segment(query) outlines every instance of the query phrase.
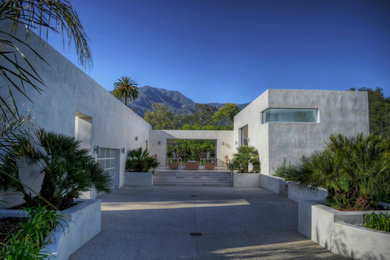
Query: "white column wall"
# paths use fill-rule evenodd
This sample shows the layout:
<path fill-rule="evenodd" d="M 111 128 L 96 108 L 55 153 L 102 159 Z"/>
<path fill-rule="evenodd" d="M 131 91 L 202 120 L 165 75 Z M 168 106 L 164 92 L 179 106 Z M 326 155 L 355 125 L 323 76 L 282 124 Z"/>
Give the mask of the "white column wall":
<path fill-rule="evenodd" d="M 38 93 L 30 87 L 26 88 L 27 95 L 31 98 L 33 103 L 15 91 L 15 99 L 19 109 L 30 112 L 33 124 L 47 130 L 70 136 L 75 136 L 75 121 L 76 111 L 92 118 L 92 151 L 95 146 L 118 149 L 124 148 L 127 150 L 145 146 L 146 142 L 149 138 L 150 125 L 129 108 L 122 103 L 91 78 L 36 35 L 31 33 L 29 45 L 39 53 L 50 65 L 43 62 L 27 48 L 19 45 L 21 49 L 33 65 L 45 84 L 42 88 L 42 92 Z M 124 185 L 125 162 L 128 152 L 120 154 L 120 186 Z M 16 36 L 21 39 L 25 39 L 25 34 L 23 30 L 19 30 Z M 7 97 L 7 89 L 3 87 L 0 91 L 2 97 Z M 1 30 L 7 30 L 7 24 L 0 23 Z"/>
<path fill-rule="evenodd" d="M 166 164 L 167 143 L 166 140 L 169 139 L 182 139 L 205 140 L 216 140 L 217 160 L 217 166 L 225 166 L 225 156 L 227 155 L 232 159 L 233 149 L 233 131 L 217 130 L 151 130 L 149 135 L 150 137 L 150 151 L 151 155 L 157 154 L 160 166 L 165 166 Z"/>
<path fill-rule="evenodd" d="M 261 111 L 265 110 L 268 106 L 268 90 L 249 104 L 235 116 L 234 121 L 234 153 L 240 144 L 240 129 L 248 124 L 248 135 L 249 141 L 248 145 L 255 147 L 258 151 L 261 165 L 261 173 L 268 174 L 269 169 L 268 144 L 268 125 L 261 125 Z"/>

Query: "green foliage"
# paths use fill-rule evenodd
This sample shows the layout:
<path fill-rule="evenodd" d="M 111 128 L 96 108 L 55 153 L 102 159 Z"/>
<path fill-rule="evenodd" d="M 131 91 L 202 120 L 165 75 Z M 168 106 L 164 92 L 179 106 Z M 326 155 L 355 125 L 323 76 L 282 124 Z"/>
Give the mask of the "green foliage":
<path fill-rule="evenodd" d="M 157 161 L 155 157 L 149 156 L 149 151 L 146 149 L 142 151 L 142 147 L 138 148 L 140 149 L 135 149 L 128 152 L 128 158 L 126 162 L 126 170 L 132 172 L 148 172 L 151 168 L 155 168 L 157 167 L 159 163 Z"/>
<path fill-rule="evenodd" d="M 238 106 L 231 104 L 227 104 L 217 111 L 214 106 L 203 104 L 197 104 L 193 115 L 181 115 L 172 113 L 166 105 L 161 105 L 155 102 L 152 106 L 152 111 L 145 112 L 144 117 L 145 121 L 152 125 L 153 129 L 172 129 L 195 130 L 232 130 L 234 117 L 239 111 Z"/>
<path fill-rule="evenodd" d="M 64 217 L 60 215 L 58 215 L 56 211 L 48 209 L 42 206 L 38 206 L 34 208 L 25 208 L 24 210 L 28 212 L 28 219 L 26 223 L 20 222 L 21 229 L 9 239 L 7 241 L 4 245 L 0 253 L 1 259 L 13 260 L 14 259 L 24 259 L 28 260 L 33 259 L 41 259 L 49 257 L 50 255 L 43 252 L 42 247 L 52 242 L 51 239 L 51 233 L 59 224 L 64 231 L 64 225 L 66 225 Z"/>
<path fill-rule="evenodd" d="M 210 105 L 204 104 L 197 104 L 193 115 L 192 118 L 193 118 L 192 123 L 196 125 L 203 126 L 210 125 L 212 122 L 212 117 L 215 113 L 217 111 L 216 107 Z"/>
<path fill-rule="evenodd" d="M 33 132 L 31 129 L 33 128 L 28 115 L 24 115 L 20 113 L 16 115 L 12 113 L 0 114 L 0 190 L 4 191 L 12 189 L 22 194 L 26 197 L 29 196 L 27 191 L 31 191 L 20 181 L 17 162 L 20 158 L 20 154 L 27 150 L 31 149 L 31 140 L 33 140 Z"/>
<path fill-rule="evenodd" d="M 92 65 L 91 53 L 87 43 L 87 36 L 77 14 L 68 0 L 2 0 L 0 6 L 0 21 L 7 20 L 11 22 L 12 28 L 15 31 L 19 29 L 26 30 L 29 36 L 31 30 L 37 30 L 39 34 L 44 33 L 48 40 L 49 31 L 54 32 L 60 32 L 69 39 L 69 43 L 73 42 L 80 62 L 83 66 L 87 64 Z M 28 45 L 30 44 L 23 39 L 20 39 L 13 35 L 10 30 L 1 29 L 0 32 L 0 58 L 2 62 L 0 65 L 0 78 L 9 91 L 9 97 L 0 96 L 0 107 L 3 113 L 5 110 L 17 114 L 17 106 L 13 98 L 15 92 L 19 92 L 28 99 L 27 89 L 31 88 L 39 92 L 41 91 L 41 87 L 44 83 L 35 69 L 34 65 L 29 60 L 22 50 L 26 48 L 40 61 L 47 63 L 43 57 Z"/>
<path fill-rule="evenodd" d="M 118 79 L 118 81 L 114 83 L 114 86 L 113 95 L 119 99 L 124 99 L 124 104 L 127 105 L 127 101 L 129 97 L 132 101 L 138 98 L 138 91 L 137 84 L 134 80 L 129 77 L 125 76 L 122 76 L 122 77 Z"/>
<path fill-rule="evenodd" d="M 331 136 L 326 149 L 321 151 L 314 152 L 311 156 L 302 158 L 300 166 L 297 166 L 298 173 L 291 176 L 295 180 L 300 182 L 302 186 L 311 188 L 322 187 L 328 190 L 329 195 L 327 199 L 330 206 L 336 208 L 375 209 L 379 201 L 386 196 L 388 186 L 384 185 L 390 182 L 390 162 L 389 143 L 384 139 L 378 136 L 371 135 L 365 136 L 360 134 L 355 137 L 349 138 L 341 135 Z"/>
<path fill-rule="evenodd" d="M 292 165 L 290 162 L 288 165 L 285 159 L 283 163 L 280 167 L 279 166 L 276 170 L 274 175 L 278 177 L 284 178 L 287 181 L 293 181 L 297 179 L 300 172 L 297 166 Z"/>
<path fill-rule="evenodd" d="M 152 104 L 152 111 L 149 111 L 145 112 L 144 117 L 145 121 L 147 121 L 153 128 L 154 129 L 177 129 L 178 125 L 176 116 L 169 110 L 168 106 L 164 105 L 160 105 L 156 103 Z"/>
<path fill-rule="evenodd" d="M 365 214 L 363 217 L 363 226 L 367 228 L 375 229 L 381 231 L 390 232 L 390 216 L 387 212 L 386 214 L 382 213 L 376 214 L 377 213 L 374 213 L 370 214 Z"/>
<path fill-rule="evenodd" d="M 69 137 L 63 135 L 45 131 L 41 128 L 37 133 L 37 140 L 39 144 L 30 151 L 26 151 L 25 155 L 31 160 L 38 163 L 42 166 L 41 172 L 44 176 L 41 188 L 40 195 L 42 197 L 57 208 L 64 209 L 70 206 L 74 199 L 79 197 L 83 191 L 87 191 L 94 186 L 99 191 L 110 192 L 109 185 L 111 178 L 89 154 L 87 150 L 79 149 L 80 142 L 73 137 Z M 40 202 L 39 198 L 27 198 L 26 199 L 28 203 L 33 203 Z"/>
<path fill-rule="evenodd" d="M 247 173 L 250 164 L 253 167 L 252 172 L 259 173 L 260 171 L 260 164 L 258 151 L 254 147 L 248 146 L 241 146 L 237 148 L 237 152 L 233 156 L 232 163 L 233 169 L 238 171 L 240 173 Z"/>
<path fill-rule="evenodd" d="M 229 126 L 232 130 L 234 121 L 234 117 L 239 111 L 239 107 L 236 105 L 231 103 L 227 103 L 224 107 L 220 108 L 212 117 L 212 121 L 215 123 L 222 125 Z"/>
<path fill-rule="evenodd" d="M 390 97 L 385 98 L 383 94 L 383 90 L 380 88 L 376 88 L 375 90 L 368 88 L 363 87 L 358 89 L 358 91 L 368 91 L 369 107 L 370 134 L 380 135 L 390 141 Z M 357 89 L 351 88 L 352 91 L 355 91 Z"/>
<path fill-rule="evenodd" d="M 195 124 L 191 125 L 192 124 L 186 124 L 182 126 L 182 130 L 231 130 L 231 128 L 230 126 L 218 125 L 205 125 L 203 126 Z"/>
<path fill-rule="evenodd" d="M 168 157 L 172 157 L 174 152 L 176 157 L 177 158 L 181 158 L 183 162 L 190 160 L 200 161 L 200 159 L 206 158 L 208 151 L 210 159 L 215 157 L 215 149 L 216 151 L 215 141 L 211 140 L 174 140 L 168 144 L 167 153 Z"/>

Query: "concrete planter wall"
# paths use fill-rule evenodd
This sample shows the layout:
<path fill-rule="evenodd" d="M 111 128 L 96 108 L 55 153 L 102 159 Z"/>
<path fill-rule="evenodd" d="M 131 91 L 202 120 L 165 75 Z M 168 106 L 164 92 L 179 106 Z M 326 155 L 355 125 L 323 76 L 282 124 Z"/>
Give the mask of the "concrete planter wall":
<path fill-rule="evenodd" d="M 297 202 L 301 201 L 310 200 L 317 201 L 321 201 L 325 200 L 328 195 L 328 193 L 326 189 L 321 188 L 317 188 L 314 190 L 310 190 L 307 188 L 301 188 L 299 187 L 297 182 L 288 182 L 288 198 Z"/>
<path fill-rule="evenodd" d="M 150 172 L 126 172 L 125 177 L 125 185 L 130 186 L 153 186 L 153 174 Z"/>
<path fill-rule="evenodd" d="M 278 194 L 285 190 L 287 183 L 284 179 L 279 177 L 268 175 L 260 174 L 260 186 L 268 190 Z"/>
<path fill-rule="evenodd" d="M 390 233 L 378 231 L 372 229 L 368 229 L 361 226 L 363 219 L 363 214 L 369 214 L 374 211 L 364 211 L 344 212 L 336 210 L 314 201 L 303 201 L 299 201 L 298 216 L 298 230 L 300 233 L 316 242 L 325 248 L 337 254 L 356 259 L 388 259 L 390 255 Z M 379 213 L 385 211 L 375 211 Z"/>
<path fill-rule="evenodd" d="M 233 176 L 233 186 L 236 187 L 260 187 L 260 174 L 254 173 L 235 173 Z"/>
<path fill-rule="evenodd" d="M 72 207 L 58 213 L 64 215 L 68 225 L 64 225 L 65 231 L 58 225 L 56 229 L 52 234 L 51 239 L 52 243 L 45 246 L 42 250 L 45 252 L 49 252 L 53 255 L 49 259 L 67 260 L 70 255 L 95 236 L 101 231 L 101 200 L 78 200 L 79 203 Z M 0 217 L 9 217 L 13 216 L 18 217 L 26 217 L 28 213 L 21 210 L 0 210 Z"/>

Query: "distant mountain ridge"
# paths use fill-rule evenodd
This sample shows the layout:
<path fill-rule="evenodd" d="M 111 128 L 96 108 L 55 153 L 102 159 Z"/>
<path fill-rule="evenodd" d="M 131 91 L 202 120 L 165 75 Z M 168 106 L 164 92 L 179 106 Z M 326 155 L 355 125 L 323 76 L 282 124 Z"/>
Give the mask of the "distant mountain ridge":
<path fill-rule="evenodd" d="M 157 103 L 163 105 L 167 105 L 173 113 L 184 114 L 191 114 L 195 111 L 196 103 L 189 98 L 185 96 L 178 91 L 173 91 L 160 88 L 156 88 L 148 86 L 144 86 L 139 88 L 139 94 L 138 98 L 134 101 L 128 102 L 128 106 L 134 110 L 135 110 L 137 114 L 143 117 L 146 111 L 152 111 L 152 103 Z M 218 109 L 224 106 L 224 103 L 207 103 L 210 105 L 214 106 Z M 237 104 L 241 111 L 248 103 L 244 104 Z"/>

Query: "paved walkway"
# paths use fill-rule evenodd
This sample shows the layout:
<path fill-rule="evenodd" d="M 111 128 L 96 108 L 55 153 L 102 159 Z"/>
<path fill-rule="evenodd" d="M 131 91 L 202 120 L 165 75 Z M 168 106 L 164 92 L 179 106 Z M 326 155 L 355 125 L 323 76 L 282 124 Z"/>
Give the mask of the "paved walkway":
<path fill-rule="evenodd" d="M 70 259 L 203 259 L 228 258 L 296 259 L 344 259 L 330 253 L 313 242 L 308 240 L 297 232 L 297 204 L 287 198 L 279 196 L 260 188 L 253 188 L 241 189 L 229 187 L 157 187 L 143 188 L 123 187 L 101 197 L 102 201 L 102 232 L 73 254 Z M 190 233 L 196 233 L 201 236 L 191 236 Z"/>

